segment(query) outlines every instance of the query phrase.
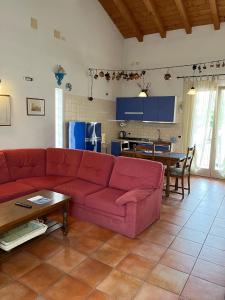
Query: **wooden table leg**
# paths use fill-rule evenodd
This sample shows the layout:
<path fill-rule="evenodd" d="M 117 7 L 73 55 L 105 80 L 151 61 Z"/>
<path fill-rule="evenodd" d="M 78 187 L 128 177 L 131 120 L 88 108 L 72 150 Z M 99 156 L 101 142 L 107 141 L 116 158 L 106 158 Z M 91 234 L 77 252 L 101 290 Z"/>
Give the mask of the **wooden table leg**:
<path fill-rule="evenodd" d="M 166 197 L 169 197 L 170 183 L 170 164 L 167 164 L 167 169 L 166 184 L 166 192 L 165 190 Z"/>
<path fill-rule="evenodd" d="M 68 231 L 68 215 L 69 205 L 69 201 L 67 200 L 63 208 L 63 234 L 66 235 L 67 235 Z"/>

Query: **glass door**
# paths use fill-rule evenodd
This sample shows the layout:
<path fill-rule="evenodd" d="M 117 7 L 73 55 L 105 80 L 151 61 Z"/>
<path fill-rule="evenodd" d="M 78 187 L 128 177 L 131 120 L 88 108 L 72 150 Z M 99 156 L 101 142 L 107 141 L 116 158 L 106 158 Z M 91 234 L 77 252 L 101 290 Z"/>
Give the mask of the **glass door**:
<path fill-rule="evenodd" d="M 219 87 L 218 91 L 218 95 L 216 105 L 215 113 L 214 132 L 213 137 L 214 135 L 213 141 L 212 148 L 213 146 L 213 151 L 211 159 L 212 159 L 212 166 L 211 175 L 212 177 L 221 178 L 225 178 L 225 87 Z"/>
<path fill-rule="evenodd" d="M 191 132 L 191 136 L 192 144 L 196 144 L 196 154 L 194 158 L 194 162 L 193 164 L 194 168 L 194 172 L 199 175 L 207 176 L 211 176 L 211 171 L 212 159 L 211 161 L 212 149 L 213 132 L 214 124 L 214 118 L 216 95 L 215 91 L 202 90 L 204 91 L 199 90 L 197 93 L 194 100 L 193 114 L 193 118 Z"/>

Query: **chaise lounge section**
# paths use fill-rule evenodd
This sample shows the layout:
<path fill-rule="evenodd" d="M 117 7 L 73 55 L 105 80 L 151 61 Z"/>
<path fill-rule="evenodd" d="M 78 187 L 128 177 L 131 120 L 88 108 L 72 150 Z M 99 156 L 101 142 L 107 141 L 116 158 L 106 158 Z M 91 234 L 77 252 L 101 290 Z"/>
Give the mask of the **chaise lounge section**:
<path fill-rule="evenodd" d="M 115 157 L 111 155 L 93 152 L 67 149 L 47 148 L 49 149 L 26 149 L 4 150 L 0 151 L 0 202 L 6 201 L 42 189 L 47 189 L 66 194 L 71 196 L 70 207 L 70 215 L 92 222 L 130 237 L 134 237 L 141 232 L 160 217 L 160 209 L 162 197 L 163 171 L 163 165 L 157 162 L 123 157 Z"/>

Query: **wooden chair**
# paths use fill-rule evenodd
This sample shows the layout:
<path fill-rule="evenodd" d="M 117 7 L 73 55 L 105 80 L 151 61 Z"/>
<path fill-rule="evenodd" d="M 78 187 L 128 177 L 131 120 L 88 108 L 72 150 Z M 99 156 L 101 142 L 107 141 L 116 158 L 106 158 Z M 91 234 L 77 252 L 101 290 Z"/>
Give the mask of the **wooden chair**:
<path fill-rule="evenodd" d="M 176 178 L 175 179 L 175 184 L 173 185 L 169 185 L 175 188 L 175 190 L 170 190 L 170 192 L 180 194 L 182 195 L 182 201 L 184 198 L 184 190 L 188 190 L 188 194 L 190 194 L 190 175 L 191 167 L 193 159 L 195 152 L 195 145 L 192 147 L 188 147 L 186 158 L 182 161 L 180 161 L 178 166 L 171 166 L 169 171 L 170 173 L 170 177 Z M 184 178 L 187 177 L 188 181 L 188 188 L 184 187 Z M 179 178 L 181 181 L 181 186 L 178 185 Z M 182 192 L 178 192 L 179 187 L 180 188 L 182 189 Z"/>
<path fill-rule="evenodd" d="M 160 149 L 159 151 L 162 152 L 171 152 L 171 148 L 172 144 L 171 142 L 163 141 L 154 141 L 154 152 L 158 151 L 157 149 L 157 148 L 161 148 Z"/>

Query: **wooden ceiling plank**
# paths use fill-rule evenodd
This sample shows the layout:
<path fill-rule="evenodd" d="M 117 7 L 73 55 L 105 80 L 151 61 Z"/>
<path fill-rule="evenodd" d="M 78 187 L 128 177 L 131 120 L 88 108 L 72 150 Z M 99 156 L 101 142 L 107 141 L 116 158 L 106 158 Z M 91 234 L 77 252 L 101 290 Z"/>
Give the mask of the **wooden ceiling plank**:
<path fill-rule="evenodd" d="M 127 7 L 124 3 L 123 0 L 112 0 L 114 4 L 119 11 L 121 15 L 130 28 L 131 28 L 139 42 L 142 42 L 143 40 L 143 35 L 138 27 L 138 26 L 135 21 L 132 15 Z"/>
<path fill-rule="evenodd" d="M 148 12 L 153 15 L 154 19 L 156 24 L 161 37 L 164 38 L 166 37 L 166 31 L 163 24 L 161 19 L 158 13 L 154 3 L 153 0 L 142 0 Z"/>
<path fill-rule="evenodd" d="M 186 11 L 184 5 L 183 0 L 174 0 L 181 17 L 182 17 L 183 22 L 185 29 L 186 33 L 188 34 L 192 33 L 192 27 L 191 27 L 189 19 Z"/>
<path fill-rule="evenodd" d="M 219 18 L 218 9 L 217 5 L 216 0 L 209 0 L 209 2 L 212 18 L 214 26 L 215 31 L 216 30 L 220 29 L 220 22 Z"/>

